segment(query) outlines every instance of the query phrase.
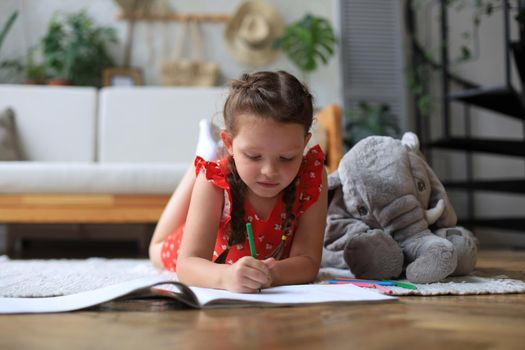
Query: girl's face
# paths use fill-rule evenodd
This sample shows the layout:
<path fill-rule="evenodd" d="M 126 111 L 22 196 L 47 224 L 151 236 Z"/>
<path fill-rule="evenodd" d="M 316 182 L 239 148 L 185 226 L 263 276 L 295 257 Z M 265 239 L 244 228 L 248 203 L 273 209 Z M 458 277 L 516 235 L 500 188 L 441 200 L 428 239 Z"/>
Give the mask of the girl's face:
<path fill-rule="evenodd" d="M 237 133 L 234 137 L 224 130 L 221 134 L 224 144 L 229 153 L 234 159 L 239 175 L 252 193 L 260 197 L 271 198 L 276 196 L 289 185 L 296 176 L 302 163 L 304 149 L 311 135 L 305 134 L 303 125 L 292 123 L 281 123 L 251 115 L 244 115 L 238 117 Z"/>

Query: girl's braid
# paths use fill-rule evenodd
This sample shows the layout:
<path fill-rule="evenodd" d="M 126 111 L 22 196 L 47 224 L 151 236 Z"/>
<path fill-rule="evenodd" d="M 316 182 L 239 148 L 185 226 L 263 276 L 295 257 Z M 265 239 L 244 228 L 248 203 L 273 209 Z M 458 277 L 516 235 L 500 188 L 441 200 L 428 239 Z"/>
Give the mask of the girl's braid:
<path fill-rule="evenodd" d="M 230 171 L 226 178 L 226 180 L 230 188 L 232 200 L 231 206 L 236 209 L 231 211 L 231 218 L 229 228 L 228 248 L 214 261 L 217 263 L 224 263 L 229 252 L 231 246 L 245 241 L 244 214 L 245 216 L 244 203 L 246 189 L 246 185 L 239 176 L 233 157 L 230 156 L 228 160 L 230 169 Z"/>
<path fill-rule="evenodd" d="M 282 218 L 282 235 L 281 240 L 277 248 L 273 252 L 271 256 L 278 260 L 281 258 L 284 252 L 285 242 L 288 236 L 292 233 L 295 216 L 293 213 L 293 206 L 295 198 L 296 187 L 297 179 L 294 179 L 284 190 L 282 200 L 285 206 L 285 212 Z"/>

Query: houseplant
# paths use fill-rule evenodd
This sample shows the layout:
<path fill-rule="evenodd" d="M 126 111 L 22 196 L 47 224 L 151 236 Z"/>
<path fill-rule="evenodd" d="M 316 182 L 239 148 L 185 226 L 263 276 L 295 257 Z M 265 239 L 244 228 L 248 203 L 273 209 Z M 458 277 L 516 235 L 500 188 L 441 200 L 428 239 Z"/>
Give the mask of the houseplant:
<path fill-rule="evenodd" d="M 101 72 L 105 68 L 113 65 L 113 60 L 106 49 L 106 45 L 111 42 L 116 42 L 116 35 L 113 28 L 96 26 L 93 21 L 83 10 L 77 13 L 65 14 L 55 14 L 49 22 L 48 29 L 41 41 L 43 55 L 48 74 L 54 82 L 58 81 L 62 83 L 84 86 L 101 86 Z"/>
<path fill-rule="evenodd" d="M 360 140 L 369 136 L 375 135 L 384 136 L 398 137 L 400 132 L 396 116 L 392 114 L 388 105 L 384 104 L 370 104 L 365 101 L 360 101 L 357 109 L 351 111 L 346 113 L 344 144 L 348 148 L 350 148 Z"/>
<path fill-rule="evenodd" d="M 26 84 L 45 84 L 48 79 L 48 70 L 46 66 L 45 62 L 38 61 L 34 59 L 35 52 L 39 47 L 33 47 L 28 50 L 28 53 L 21 64 L 21 69 L 24 74 Z"/>
<path fill-rule="evenodd" d="M 308 74 L 316 70 L 320 64 L 327 64 L 329 60 L 334 53 L 336 42 L 335 34 L 329 21 L 323 18 L 308 14 L 301 19 L 291 24 L 286 28 L 284 34 L 274 42 L 275 49 L 281 49 L 288 57 L 301 71 L 306 79 Z"/>

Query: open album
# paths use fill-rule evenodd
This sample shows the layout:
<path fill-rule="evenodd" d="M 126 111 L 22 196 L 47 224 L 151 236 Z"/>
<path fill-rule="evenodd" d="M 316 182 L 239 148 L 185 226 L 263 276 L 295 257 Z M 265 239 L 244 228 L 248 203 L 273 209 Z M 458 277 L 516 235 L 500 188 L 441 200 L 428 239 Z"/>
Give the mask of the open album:
<path fill-rule="evenodd" d="M 93 306 L 123 297 L 144 296 L 154 296 L 172 298 L 192 308 L 243 307 L 270 307 L 326 303 L 368 302 L 394 300 L 398 298 L 381 294 L 376 291 L 359 287 L 349 284 L 315 284 L 280 286 L 264 289 L 258 293 L 246 294 L 206 288 L 190 287 L 173 279 L 173 276 L 161 276 L 144 277 L 97 289 L 69 295 L 53 297 L 37 298 L 0 298 L 0 314 L 29 313 L 42 313 L 63 312 L 77 310 Z"/>

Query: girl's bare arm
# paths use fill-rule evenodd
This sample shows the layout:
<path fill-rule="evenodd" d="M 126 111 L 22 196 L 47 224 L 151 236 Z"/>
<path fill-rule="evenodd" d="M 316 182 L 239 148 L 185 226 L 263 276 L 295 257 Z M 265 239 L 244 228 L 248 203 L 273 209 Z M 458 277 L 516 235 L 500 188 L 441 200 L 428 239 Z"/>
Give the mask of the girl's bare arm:
<path fill-rule="evenodd" d="M 272 285 L 294 284 L 307 283 L 313 282 L 318 273 L 321 261 L 324 232 L 326 223 L 327 207 L 327 176 L 326 171 L 323 171 L 323 187 L 319 199 L 301 216 L 290 253 L 290 257 L 279 261 L 275 262 L 271 268 Z"/>
<path fill-rule="evenodd" d="M 269 268 L 262 262 L 250 257 L 244 257 L 232 265 L 224 264 L 217 264 L 211 261 L 221 217 L 224 199 L 223 190 L 208 182 L 202 172 L 197 178 L 193 191 L 177 263 L 177 275 L 182 282 L 195 286 L 225 289 L 242 292 L 252 292 L 268 283 L 269 277 Z"/>

